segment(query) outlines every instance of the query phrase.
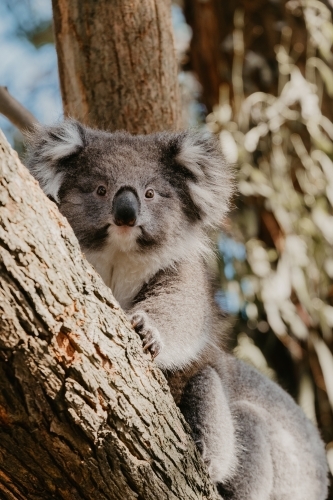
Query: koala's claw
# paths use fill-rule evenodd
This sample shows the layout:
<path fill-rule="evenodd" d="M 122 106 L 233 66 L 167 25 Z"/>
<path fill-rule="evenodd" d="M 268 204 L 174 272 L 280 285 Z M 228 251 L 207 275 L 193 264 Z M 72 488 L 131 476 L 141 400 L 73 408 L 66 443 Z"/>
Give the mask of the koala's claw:
<path fill-rule="evenodd" d="M 150 324 L 150 320 L 148 315 L 143 311 L 134 313 L 130 318 L 131 323 L 133 327 L 142 339 L 143 347 L 144 351 L 149 351 L 153 359 L 159 354 L 162 348 L 162 344 L 159 333 L 158 329 Z"/>
<path fill-rule="evenodd" d="M 153 359 L 160 353 L 161 349 L 161 344 L 159 340 L 160 339 L 156 339 L 156 333 L 149 332 L 143 339 L 143 347 L 145 351 L 149 350 Z"/>

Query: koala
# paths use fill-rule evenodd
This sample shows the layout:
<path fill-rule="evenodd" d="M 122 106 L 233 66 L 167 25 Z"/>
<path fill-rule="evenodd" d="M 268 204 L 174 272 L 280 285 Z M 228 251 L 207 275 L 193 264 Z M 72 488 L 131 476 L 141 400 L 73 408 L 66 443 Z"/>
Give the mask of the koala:
<path fill-rule="evenodd" d="M 88 128 L 73 120 L 66 120 L 60 124 L 49 127 L 38 126 L 30 138 L 26 163 L 44 191 L 58 206 L 71 225 L 85 255 L 112 291 L 142 339 L 144 350 L 149 352 L 166 375 L 175 398 L 191 429 L 193 437 L 207 465 L 211 477 L 223 499 L 248 500 L 321 500 L 327 499 L 328 473 L 324 447 L 317 430 L 287 393 L 253 368 L 235 358 L 224 349 L 221 334 L 226 328 L 226 322 L 214 302 L 206 261 L 211 252 L 209 230 L 219 227 L 227 213 L 233 188 L 233 175 L 214 139 L 192 131 L 159 133 L 143 136 L 120 132 L 111 133 Z"/>

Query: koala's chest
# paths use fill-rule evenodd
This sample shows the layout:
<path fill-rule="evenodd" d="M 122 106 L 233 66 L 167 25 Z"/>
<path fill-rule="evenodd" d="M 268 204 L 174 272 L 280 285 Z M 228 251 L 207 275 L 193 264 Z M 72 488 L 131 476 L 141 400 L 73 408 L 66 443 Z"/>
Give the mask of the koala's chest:
<path fill-rule="evenodd" d="M 143 270 L 141 272 L 129 265 L 116 265 L 111 268 L 110 273 L 105 275 L 105 280 L 103 276 L 102 277 L 107 285 L 111 288 L 114 296 L 124 310 L 128 310 L 131 306 L 133 300 L 145 282 Z"/>
<path fill-rule="evenodd" d="M 86 257 L 100 275 L 107 286 L 110 287 L 114 296 L 124 310 L 128 310 L 131 306 L 133 300 L 143 286 L 156 272 L 155 266 L 136 257 L 132 254 L 127 254 L 124 252 L 110 252 L 87 252 Z"/>

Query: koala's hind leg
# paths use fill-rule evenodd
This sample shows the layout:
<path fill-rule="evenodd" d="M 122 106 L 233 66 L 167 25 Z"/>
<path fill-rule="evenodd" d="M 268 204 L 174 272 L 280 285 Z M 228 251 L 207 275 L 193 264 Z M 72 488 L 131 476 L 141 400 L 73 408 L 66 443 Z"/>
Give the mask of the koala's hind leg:
<path fill-rule="evenodd" d="M 271 454 L 269 434 L 266 425 L 253 405 L 244 401 L 238 402 L 231 407 L 227 398 L 220 377 L 212 367 L 206 367 L 189 381 L 184 391 L 180 405 L 180 409 L 191 428 L 193 437 L 207 465 L 212 481 L 217 483 L 217 487 L 224 500 L 273 500 L 272 494 L 273 482 L 273 466 Z"/>
<path fill-rule="evenodd" d="M 244 401 L 240 401 L 232 408 L 232 413 L 237 423 L 237 440 L 239 444 L 238 457 L 238 463 L 236 472 L 230 481 L 216 485 L 224 500 L 272 500 L 276 498 L 273 494 L 273 463 L 271 454 L 270 441 L 267 427 L 265 422 L 259 415 L 255 406 L 250 403 Z"/>
<path fill-rule="evenodd" d="M 184 391 L 180 404 L 180 409 L 191 428 L 193 437 L 207 465 L 212 481 L 217 483 L 226 481 L 232 477 L 237 467 L 236 438 L 232 417 L 226 396 L 220 378 L 214 369 L 208 366 L 190 379 Z"/>

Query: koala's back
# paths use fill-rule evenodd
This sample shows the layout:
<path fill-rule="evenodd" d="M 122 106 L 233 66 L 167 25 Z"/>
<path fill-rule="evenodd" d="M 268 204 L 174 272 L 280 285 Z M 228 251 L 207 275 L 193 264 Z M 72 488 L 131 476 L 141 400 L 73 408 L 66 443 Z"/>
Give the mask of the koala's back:
<path fill-rule="evenodd" d="M 289 500 L 326 499 L 328 483 L 328 469 L 324 447 L 318 431 L 291 397 L 278 385 L 247 364 L 225 353 L 221 353 L 221 358 L 213 365 L 221 378 L 224 390 L 226 391 L 231 413 L 235 423 L 237 439 L 241 445 L 238 449 L 238 471 L 235 475 L 232 484 L 233 491 L 240 494 L 234 498 L 242 498 L 241 493 L 244 483 L 244 475 L 241 471 L 251 470 L 251 482 L 255 481 L 260 482 L 266 473 L 265 481 L 271 480 L 273 496 L 269 500 Z M 257 470 L 255 466 L 249 468 L 248 462 L 256 450 L 261 452 L 263 466 Z"/>

